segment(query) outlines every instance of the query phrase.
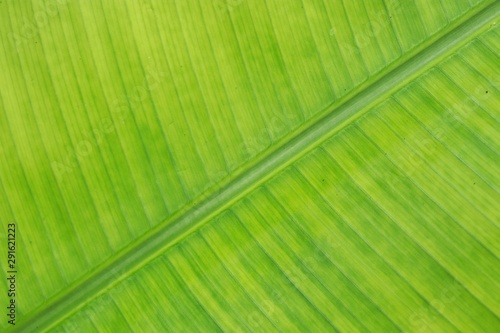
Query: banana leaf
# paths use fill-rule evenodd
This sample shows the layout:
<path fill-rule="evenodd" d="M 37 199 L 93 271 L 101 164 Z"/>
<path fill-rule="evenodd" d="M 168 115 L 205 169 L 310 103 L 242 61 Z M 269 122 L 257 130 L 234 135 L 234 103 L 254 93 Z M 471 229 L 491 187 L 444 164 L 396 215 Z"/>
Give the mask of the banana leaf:
<path fill-rule="evenodd" d="M 499 27 L 500 3 L 490 0 L 87 0 L 26 0 L 0 2 L 0 239 L 2 332 L 431 332 L 500 332 L 500 238 Z"/>

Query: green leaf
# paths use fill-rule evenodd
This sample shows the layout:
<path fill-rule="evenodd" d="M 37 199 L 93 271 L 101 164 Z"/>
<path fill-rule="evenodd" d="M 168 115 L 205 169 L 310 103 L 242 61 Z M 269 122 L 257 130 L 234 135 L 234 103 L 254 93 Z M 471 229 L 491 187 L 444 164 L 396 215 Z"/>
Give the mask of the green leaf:
<path fill-rule="evenodd" d="M 254 331 L 495 332 L 499 330 L 500 221 L 499 118 L 499 3 L 491 0 L 331 0 L 327 1 L 229 0 L 134 0 L 122 2 L 111 0 L 0 1 L 0 69 L 0 200 L 2 280 L 0 301 L 5 313 L 0 324 L 1 331 L 107 332 Z M 15 301 L 15 326 L 8 322 L 11 301 Z M 15 250 L 9 249 L 12 230 L 15 223 Z"/>

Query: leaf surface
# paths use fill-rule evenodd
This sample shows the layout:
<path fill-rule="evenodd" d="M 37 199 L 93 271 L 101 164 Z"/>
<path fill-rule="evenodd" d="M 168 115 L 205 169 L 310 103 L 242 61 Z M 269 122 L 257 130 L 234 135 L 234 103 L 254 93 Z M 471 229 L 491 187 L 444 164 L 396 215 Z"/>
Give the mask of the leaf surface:
<path fill-rule="evenodd" d="M 35 1 L 0 3 L 3 37 L 0 43 L 0 66 L 5 70 L 0 80 L 0 218 L 5 221 L 2 236 L 7 239 L 7 223 L 17 223 L 17 331 L 98 332 L 153 331 L 496 331 L 500 328 L 498 290 L 499 261 L 499 165 L 498 3 L 491 1 L 440 0 L 308 1 L 215 1 Z M 13 329 L 4 319 L 1 329 Z M 7 258 L 6 244 L 0 251 Z"/>

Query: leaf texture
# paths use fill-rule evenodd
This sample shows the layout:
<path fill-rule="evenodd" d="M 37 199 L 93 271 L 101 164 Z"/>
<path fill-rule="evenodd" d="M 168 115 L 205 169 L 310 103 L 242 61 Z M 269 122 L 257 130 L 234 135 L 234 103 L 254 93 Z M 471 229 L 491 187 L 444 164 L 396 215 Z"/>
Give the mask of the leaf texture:
<path fill-rule="evenodd" d="M 500 327 L 497 277 L 499 273 L 499 169 L 498 6 L 494 1 L 305 1 L 219 1 L 69 1 L 32 1 L 0 4 L 4 37 L 0 43 L 0 62 L 5 74 L 0 78 L 1 182 L 0 217 L 18 225 L 18 330 L 74 332 L 179 331 L 496 331 Z"/>

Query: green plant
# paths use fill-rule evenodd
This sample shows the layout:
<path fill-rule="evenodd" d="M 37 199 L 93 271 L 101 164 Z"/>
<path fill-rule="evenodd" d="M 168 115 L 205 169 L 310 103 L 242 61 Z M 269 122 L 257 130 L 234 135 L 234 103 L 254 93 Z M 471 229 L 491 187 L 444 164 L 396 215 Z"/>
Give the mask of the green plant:
<path fill-rule="evenodd" d="M 0 324 L 1 330 L 70 332 L 185 331 L 377 331 L 435 331 L 494 332 L 500 330 L 498 292 L 499 261 L 499 153 L 498 1 L 468 0 L 279 1 L 273 0 L 203 1 L 32 0 L 0 3 L 0 22 L 3 33 L 0 45 L 0 215 L 3 239 L 9 238 L 9 224 L 15 223 L 15 297 L 1 298 L 6 306 L 16 299 L 16 326 L 9 324 L 7 315 Z M 8 279 L 8 243 L 1 242 L 4 281 Z M 1 285 L 0 294 L 7 296 L 11 283 Z"/>

